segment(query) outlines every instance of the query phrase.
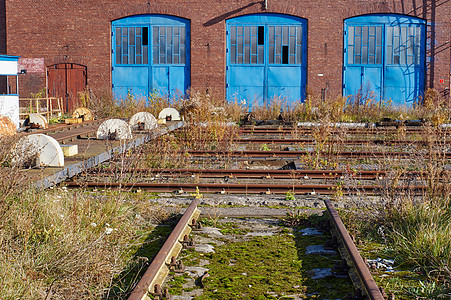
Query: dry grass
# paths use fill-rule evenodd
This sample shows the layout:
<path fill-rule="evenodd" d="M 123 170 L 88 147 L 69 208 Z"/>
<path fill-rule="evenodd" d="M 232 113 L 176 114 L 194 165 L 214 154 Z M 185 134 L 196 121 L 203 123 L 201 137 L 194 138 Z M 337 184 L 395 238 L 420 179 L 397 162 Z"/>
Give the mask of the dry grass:
<path fill-rule="evenodd" d="M 59 189 L 38 192 L 29 187 L 21 194 L 19 199 L 13 199 L 8 211 L 1 220 L 0 247 L 0 274 L 2 289 L 0 293 L 0 299 L 20 299 L 45 298 L 84 299 L 101 298 L 112 284 L 114 278 L 123 270 L 131 256 L 131 252 L 139 246 L 140 237 L 150 231 L 152 226 L 146 225 L 136 217 L 137 214 L 144 215 L 120 194 L 115 197 L 97 197 L 84 192 Z"/>

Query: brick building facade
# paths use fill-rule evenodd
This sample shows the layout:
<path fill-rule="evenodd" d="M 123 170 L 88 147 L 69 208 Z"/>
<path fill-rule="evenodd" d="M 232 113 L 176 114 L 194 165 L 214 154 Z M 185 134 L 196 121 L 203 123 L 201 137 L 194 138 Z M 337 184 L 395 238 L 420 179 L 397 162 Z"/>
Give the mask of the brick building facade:
<path fill-rule="evenodd" d="M 307 1 L 269 0 L 256 2 L 239 0 L 196 0 L 190 1 L 170 0 L 135 0 L 121 1 L 103 0 L 99 1 L 51 0 L 42 1 L 2 0 L 0 4 L 0 53 L 21 56 L 22 68 L 28 69 L 26 74 L 20 76 L 21 96 L 26 97 L 46 87 L 47 77 L 47 67 L 58 64 L 69 63 L 86 66 L 87 86 L 95 92 L 112 92 L 112 21 L 129 16 L 148 14 L 159 14 L 180 17 L 190 21 L 190 84 L 192 90 L 210 93 L 218 97 L 224 98 L 226 93 L 226 20 L 238 16 L 260 13 L 274 13 L 300 17 L 307 20 L 307 52 L 306 81 L 307 87 L 317 94 L 326 89 L 329 97 L 335 97 L 343 93 L 343 43 L 344 19 L 369 14 L 401 14 L 427 20 L 426 45 L 426 58 L 425 87 L 435 88 L 445 95 L 449 95 L 450 82 L 451 36 L 451 2 L 444 0 L 425 1 L 419 0 L 370 1 L 366 0 L 313 0 Z"/>

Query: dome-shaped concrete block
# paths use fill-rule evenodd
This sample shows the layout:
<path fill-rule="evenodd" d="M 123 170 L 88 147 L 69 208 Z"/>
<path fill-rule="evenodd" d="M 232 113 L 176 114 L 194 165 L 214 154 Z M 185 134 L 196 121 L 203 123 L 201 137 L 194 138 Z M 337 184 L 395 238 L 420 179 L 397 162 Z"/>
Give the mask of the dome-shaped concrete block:
<path fill-rule="evenodd" d="M 120 140 L 129 139 L 133 138 L 130 127 L 125 121 L 118 119 L 110 119 L 101 123 L 97 131 L 97 139 L 103 139 L 101 140 L 109 139 Z"/>
<path fill-rule="evenodd" d="M 13 162 L 20 165 L 46 167 L 64 167 L 64 157 L 63 152 L 58 142 L 54 138 L 44 134 L 30 134 L 19 140 L 14 150 L 15 157 Z"/>
<path fill-rule="evenodd" d="M 172 108 L 164 108 L 159 114 L 159 115 L 158 119 L 164 122 L 161 123 L 165 123 L 167 121 L 179 121 L 181 120 L 179 112 L 176 109 Z"/>
<path fill-rule="evenodd" d="M 82 118 L 84 122 L 85 121 L 90 121 L 94 119 L 94 115 L 92 111 L 90 109 L 83 107 L 79 107 L 73 112 L 72 117 L 73 118 Z"/>
<path fill-rule="evenodd" d="M 25 120 L 25 125 L 27 126 L 32 124 L 39 125 L 40 128 L 43 129 L 47 129 L 48 127 L 48 123 L 45 117 L 42 115 L 38 113 L 30 113 L 28 117 L 26 121 Z"/>
<path fill-rule="evenodd" d="M 138 112 L 132 116 L 129 122 L 129 124 L 132 130 L 143 130 L 147 131 L 155 129 L 158 126 L 156 118 L 150 113 L 148 112 Z"/>

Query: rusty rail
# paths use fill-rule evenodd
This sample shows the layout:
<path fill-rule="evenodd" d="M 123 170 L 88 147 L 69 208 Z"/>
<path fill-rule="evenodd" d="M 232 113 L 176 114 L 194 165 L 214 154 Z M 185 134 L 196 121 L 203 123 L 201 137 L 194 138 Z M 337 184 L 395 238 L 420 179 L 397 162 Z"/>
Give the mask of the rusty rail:
<path fill-rule="evenodd" d="M 312 151 L 272 151 L 274 150 L 266 151 L 196 151 L 192 150 L 186 152 L 192 157 L 199 157 L 216 158 L 220 157 L 261 158 L 296 158 L 315 153 Z M 323 151 L 319 153 L 324 156 L 334 156 L 346 158 L 363 158 L 361 157 L 370 158 L 397 157 L 411 157 L 417 155 L 421 153 L 400 152 L 402 151 L 397 152 L 393 151 L 389 152 L 352 151 L 347 151 L 331 152 Z M 437 155 L 447 159 L 451 158 L 451 152 L 426 152 L 420 155 L 426 156 Z"/>
<path fill-rule="evenodd" d="M 196 208 L 200 201 L 196 198 L 189 206 L 180 220 L 156 256 L 151 263 L 149 267 L 128 298 L 130 300 L 139 300 L 150 299 L 148 292 L 152 293 L 156 285 L 161 286 L 169 271 L 168 265 L 172 257 L 177 257 L 182 249 L 182 243 L 184 236 L 189 234 L 191 231 L 190 225 L 193 219 L 197 219 L 201 212 Z"/>
<path fill-rule="evenodd" d="M 337 189 L 337 185 L 327 184 L 229 184 L 225 183 L 221 184 L 215 183 L 132 183 L 110 182 L 67 182 L 66 185 L 69 188 L 77 188 L 81 187 L 90 188 L 134 189 L 139 189 L 156 192 L 186 192 L 193 193 L 197 192 L 208 193 L 221 193 L 226 194 L 230 193 L 243 194 L 285 194 L 289 192 L 296 194 L 312 194 L 332 195 L 338 192 L 348 195 L 353 194 L 380 195 L 384 190 L 384 186 L 374 185 L 369 185 L 343 186 Z M 391 188 L 399 192 L 409 192 L 415 195 L 423 195 L 428 186 L 402 186 Z"/>
<path fill-rule="evenodd" d="M 353 179 L 370 180 L 381 179 L 390 174 L 390 171 L 366 170 L 313 170 L 281 170 L 229 169 L 163 169 L 141 168 L 126 169 L 104 168 L 98 168 L 87 171 L 92 174 L 113 174 L 118 171 L 128 173 L 134 173 L 148 175 L 167 177 L 177 177 L 190 176 L 194 175 L 200 178 L 222 178 L 226 177 L 233 178 L 254 178 L 258 179 L 262 178 L 275 179 L 340 179 L 346 176 Z M 429 173 L 420 171 L 406 171 L 401 173 L 402 178 L 426 178 Z M 439 176 L 446 178 L 450 175 L 448 171 L 443 171 Z"/>
<path fill-rule="evenodd" d="M 437 144 L 450 143 L 451 141 L 444 141 L 446 142 L 438 141 L 430 142 L 422 140 L 394 140 L 372 139 L 358 139 L 338 140 L 332 138 L 325 141 L 328 144 L 358 145 L 365 145 L 369 144 L 382 145 L 422 145 Z M 280 144 L 284 145 L 293 144 L 317 144 L 319 141 L 315 139 L 311 138 L 310 139 L 306 138 L 303 139 L 299 138 L 294 139 L 290 138 L 283 139 L 257 138 L 239 138 L 232 141 L 241 144 L 259 144 L 257 143 L 266 144 Z"/>
<path fill-rule="evenodd" d="M 345 247 L 353 262 L 354 266 L 365 289 L 369 299 L 376 300 L 385 300 L 381 293 L 372 276 L 350 236 L 345 227 L 338 214 L 338 212 L 334 209 L 330 200 L 324 200 L 326 206 L 331 219 L 341 238 Z"/>

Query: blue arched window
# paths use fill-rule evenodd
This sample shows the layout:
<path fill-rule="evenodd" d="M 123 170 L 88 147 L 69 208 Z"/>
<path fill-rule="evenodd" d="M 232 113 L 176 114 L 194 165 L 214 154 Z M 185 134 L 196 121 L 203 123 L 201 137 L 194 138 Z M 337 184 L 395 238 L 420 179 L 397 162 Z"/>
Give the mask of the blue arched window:
<path fill-rule="evenodd" d="M 378 100 L 392 100 L 395 105 L 410 105 L 421 96 L 424 90 L 425 74 L 425 20 L 409 16 L 389 14 L 377 14 L 354 17 L 344 21 L 344 54 L 343 93 L 347 96 L 355 96 L 370 93 Z"/>
<path fill-rule="evenodd" d="M 189 21 L 181 18 L 164 15 L 138 15 L 112 21 L 112 74 L 113 94 L 118 99 L 124 98 L 131 94 L 137 97 L 146 97 L 152 92 L 156 92 L 165 97 L 172 97 L 184 94 L 190 85 L 190 75 L 189 71 L 190 61 L 189 41 L 190 31 Z"/>
<path fill-rule="evenodd" d="M 237 99 L 244 100 L 250 105 L 254 104 L 263 105 L 269 99 L 277 97 L 284 98 L 290 102 L 302 100 L 305 95 L 306 76 L 307 20 L 296 17 L 279 14 L 254 14 L 233 18 L 226 21 L 227 33 L 227 65 L 226 72 L 227 80 L 226 84 L 227 96 L 229 100 Z"/>

